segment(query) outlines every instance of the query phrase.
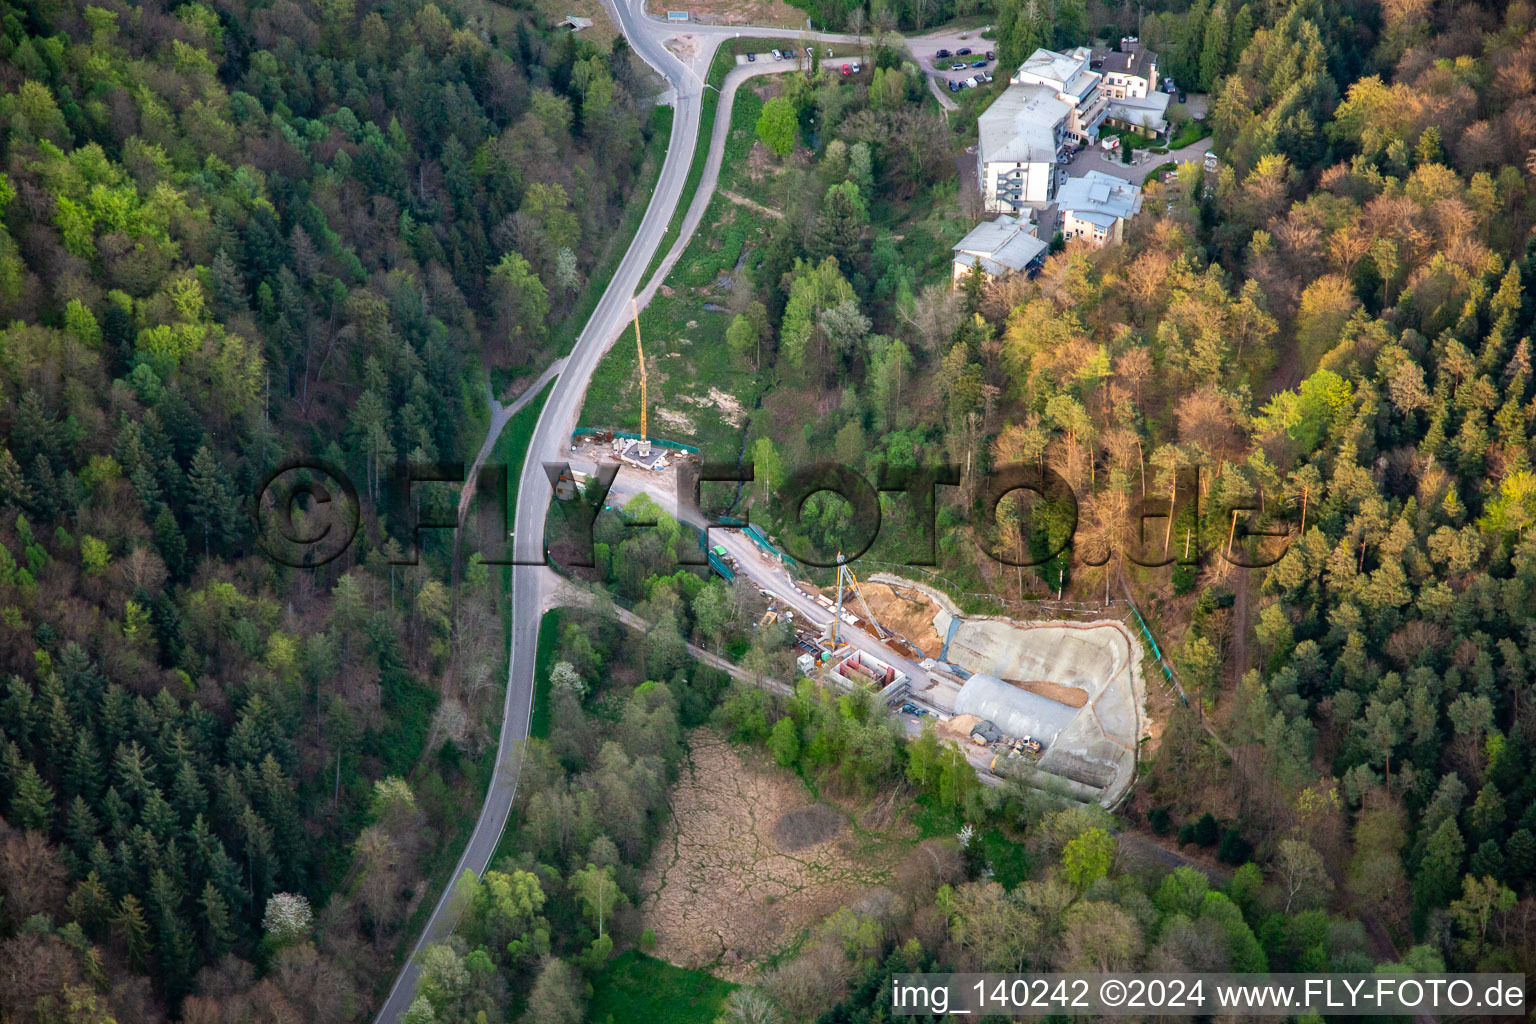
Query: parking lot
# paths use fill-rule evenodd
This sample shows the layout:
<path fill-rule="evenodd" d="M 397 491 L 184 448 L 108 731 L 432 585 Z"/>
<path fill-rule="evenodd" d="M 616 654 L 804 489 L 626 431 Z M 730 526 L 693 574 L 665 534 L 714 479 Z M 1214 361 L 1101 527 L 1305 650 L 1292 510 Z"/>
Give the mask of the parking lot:
<path fill-rule="evenodd" d="M 794 63 L 804 70 L 807 60 L 805 48 L 797 48 L 793 50 L 779 50 L 780 56 L 776 57 L 774 50 L 766 50 L 749 54 L 738 54 L 736 58 L 737 66 L 751 63 L 760 64 L 773 64 L 786 61 Z M 859 56 L 847 54 L 828 57 L 829 48 L 823 46 L 819 55 L 820 65 L 835 74 L 847 67 L 849 76 L 860 74 L 867 69 Z"/>
<path fill-rule="evenodd" d="M 907 37 L 907 45 L 913 56 L 926 73 L 939 80 L 947 92 L 947 84 L 952 81 L 961 82 L 985 72 L 995 74 L 997 70 L 996 60 L 986 57 L 994 48 L 994 42 L 983 37 L 984 28 L 961 31 L 951 30 L 925 36 Z M 970 66 L 984 59 L 987 64 L 980 68 Z M 964 64 L 963 70 L 952 70 L 955 64 Z M 947 54 L 943 57 L 937 56 L 942 52 Z M 962 54 L 962 50 L 972 51 Z"/>

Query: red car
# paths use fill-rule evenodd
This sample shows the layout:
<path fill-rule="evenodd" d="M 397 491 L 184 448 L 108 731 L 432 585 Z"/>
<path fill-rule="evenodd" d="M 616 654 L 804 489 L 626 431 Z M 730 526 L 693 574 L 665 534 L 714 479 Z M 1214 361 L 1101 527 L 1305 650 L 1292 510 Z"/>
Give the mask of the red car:
<path fill-rule="evenodd" d="M 841 73 L 845 76 L 851 75 L 850 65 L 844 63 L 841 68 Z"/>

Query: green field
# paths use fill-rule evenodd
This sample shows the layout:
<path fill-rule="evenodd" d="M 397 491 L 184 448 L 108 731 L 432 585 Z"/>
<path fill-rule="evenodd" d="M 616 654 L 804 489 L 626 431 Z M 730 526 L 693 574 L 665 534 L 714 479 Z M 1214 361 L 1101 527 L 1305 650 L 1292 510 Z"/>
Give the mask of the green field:
<path fill-rule="evenodd" d="M 544 613 L 540 623 L 536 653 L 533 707 L 529 730 L 530 738 L 548 738 L 550 717 L 548 679 L 555 660 L 561 625 L 559 609 L 553 609 Z"/>
<path fill-rule="evenodd" d="M 635 951 L 629 951 L 617 956 L 593 982 L 593 993 L 586 1018 L 592 1024 L 624 1024 L 631 1021 L 643 1021 L 658 1024 L 712 1024 L 735 985 L 702 971 L 685 970 Z"/>
<path fill-rule="evenodd" d="M 1168 142 L 1169 148 L 1176 149 L 1190 145 L 1212 134 L 1212 130 L 1208 122 L 1191 120 Z"/>
<path fill-rule="evenodd" d="M 737 66 L 736 56 L 750 52 L 767 54 L 773 49 L 795 49 L 796 43 L 786 39 L 734 39 L 722 43 L 713 58 L 701 104 L 701 118 L 696 148 L 680 198 L 667 230 L 642 278 L 642 285 L 647 284 L 678 237 L 682 223 L 702 178 L 719 98 L 719 89 L 728 71 Z M 742 95 L 738 92 L 738 103 Z"/>

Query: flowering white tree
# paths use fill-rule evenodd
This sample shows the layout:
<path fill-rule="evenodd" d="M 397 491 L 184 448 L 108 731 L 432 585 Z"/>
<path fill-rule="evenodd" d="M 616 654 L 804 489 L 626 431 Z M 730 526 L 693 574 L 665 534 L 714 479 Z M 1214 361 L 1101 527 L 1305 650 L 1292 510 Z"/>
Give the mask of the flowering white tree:
<path fill-rule="evenodd" d="M 584 698 L 588 689 L 585 681 L 570 662 L 562 660 L 555 663 L 550 674 L 551 687 L 557 691 L 568 691 L 578 700 Z"/>
<path fill-rule="evenodd" d="M 957 834 L 957 838 L 962 848 L 968 848 L 974 836 L 974 827 L 967 822 Z"/>
<path fill-rule="evenodd" d="M 371 808 L 376 820 L 391 818 L 397 814 L 404 816 L 414 811 L 416 806 L 415 798 L 409 785 L 403 778 L 391 775 L 374 782 Z"/>
<path fill-rule="evenodd" d="M 301 895 L 283 892 L 278 892 L 268 899 L 262 925 L 266 933 L 281 943 L 292 942 L 307 936 L 313 921 L 313 915 L 308 899 Z"/>
<path fill-rule="evenodd" d="M 403 1024 L 436 1024 L 437 1019 L 434 1007 L 424 995 L 418 995 L 408 1009 L 403 1019 Z"/>

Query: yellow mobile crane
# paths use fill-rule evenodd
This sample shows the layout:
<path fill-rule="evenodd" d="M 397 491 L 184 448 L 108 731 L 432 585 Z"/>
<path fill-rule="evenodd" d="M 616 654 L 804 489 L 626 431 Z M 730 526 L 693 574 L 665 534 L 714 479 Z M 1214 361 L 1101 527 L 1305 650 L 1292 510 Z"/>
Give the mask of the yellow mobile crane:
<path fill-rule="evenodd" d="M 641 338 L 637 302 L 632 296 L 632 308 L 634 316 L 641 394 L 640 399 L 640 433 L 638 455 L 642 458 L 649 456 L 651 447 L 647 432 L 647 382 L 646 369 Z"/>
<path fill-rule="evenodd" d="M 877 637 L 883 640 L 893 635 L 879 623 L 862 594 L 856 576 L 846 563 L 843 555 L 840 551 L 837 556 L 838 570 L 837 595 L 832 642 L 833 650 L 841 647 L 840 632 L 842 617 L 843 594 L 845 585 L 850 587 L 874 628 Z"/>

